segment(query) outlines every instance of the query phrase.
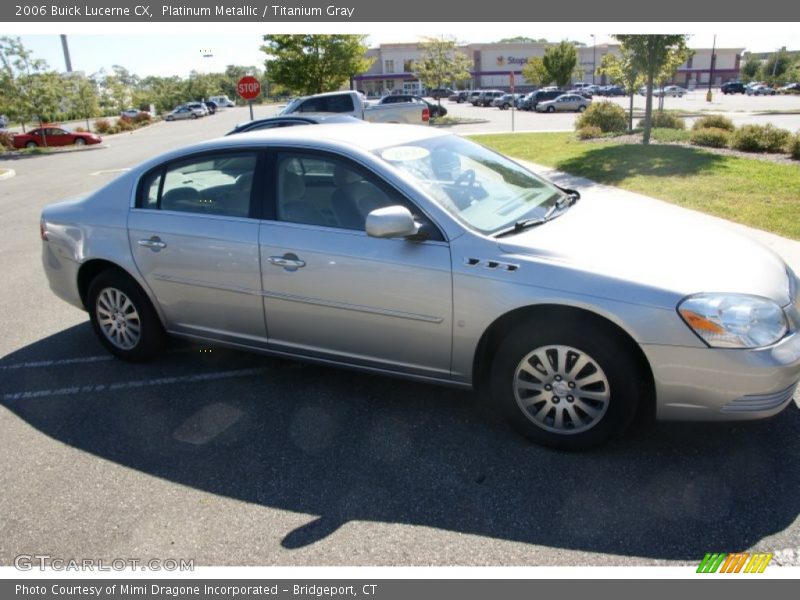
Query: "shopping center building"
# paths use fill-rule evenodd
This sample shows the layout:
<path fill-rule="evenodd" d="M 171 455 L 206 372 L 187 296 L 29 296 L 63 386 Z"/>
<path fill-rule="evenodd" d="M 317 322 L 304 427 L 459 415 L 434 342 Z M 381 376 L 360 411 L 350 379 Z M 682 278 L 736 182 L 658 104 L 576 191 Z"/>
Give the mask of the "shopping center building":
<path fill-rule="evenodd" d="M 512 72 L 516 90 L 525 91 L 533 87 L 522 76 L 522 68 L 532 58 L 543 57 L 547 47 L 554 44 L 521 42 L 517 43 L 478 43 L 459 46 L 459 50 L 472 60 L 472 79 L 457 86 L 463 89 L 478 89 L 495 88 L 507 90 L 511 87 Z M 374 59 L 370 70 L 353 78 L 354 87 L 370 95 L 381 95 L 392 92 L 419 93 L 422 87 L 413 70 L 413 63 L 423 57 L 417 43 L 382 44 L 367 51 L 367 56 Z M 712 48 L 694 48 L 692 56 L 679 69 L 671 82 L 692 89 L 700 86 L 707 86 L 712 74 Z M 596 69 L 606 54 L 619 54 L 619 44 L 601 44 L 593 46 L 577 46 L 579 65 L 583 72 L 583 77 L 574 77 L 573 82 L 581 81 L 603 85 L 610 83 L 605 75 L 596 75 Z M 738 76 L 743 48 L 715 48 L 713 52 L 715 58 L 712 85 L 717 86 Z"/>

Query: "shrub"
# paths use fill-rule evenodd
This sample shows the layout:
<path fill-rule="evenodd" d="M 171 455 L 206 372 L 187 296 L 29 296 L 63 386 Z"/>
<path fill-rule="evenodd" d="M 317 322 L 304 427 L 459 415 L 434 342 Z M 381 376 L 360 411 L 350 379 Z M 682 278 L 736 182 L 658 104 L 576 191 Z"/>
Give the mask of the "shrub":
<path fill-rule="evenodd" d="M 79 126 L 73 129 L 74 132 L 87 132 L 88 130 L 86 128 Z"/>
<path fill-rule="evenodd" d="M 603 133 L 614 132 L 622 132 L 627 131 L 628 125 L 628 120 L 625 110 L 615 103 L 603 101 L 591 104 L 583 114 L 576 119 L 575 126 L 576 131 L 589 127 L 598 127 Z"/>
<path fill-rule="evenodd" d="M 680 117 L 668 112 L 657 111 L 652 113 L 651 118 L 651 128 L 661 128 L 683 130 L 685 129 L 685 121 Z M 640 128 L 644 128 L 644 118 L 638 122 Z"/>
<path fill-rule="evenodd" d="M 146 112 L 139 112 L 133 121 L 137 126 L 143 126 L 152 123 L 152 118 L 150 114 Z"/>
<path fill-rule="evenodd" d="M 731 140 L 731 145 L 734 149 L 750 152 L 765 152 L 778 153 L 783 152 L 789 143 L 792 134 L 787 130 L 778 128 L 771 124 L 766 125 L 745 125 L 737 129 L 733 134 Z"/>
<path fill-rule="evenodd" d="M 793 159 L 800 160 L 800 132 L 798 132 L 791 140 L 788 147 L 788 151 Z"/>
<path fill-rule="evenodd" d="M 107 134 L 111 132 L 112 128 L 110 121 L 104 118 L 102 119 L 97 119 L 94 125 L 96 133 L 103 134 Z"/>
<path fill-rule="evenodd" d="M 112 131 L 117 132 L 124 132 L 133 130 L 135 127 L 133 122 L 130 118 L 122 116 L 118 119 L 116 124 Z"/>
<path fill-rule="evenodd" d="M 691 133 L 691 143 L 698 146 L 721 148 L 727 147 L 731 136 L 730 130 L 722 128 L 709 127 L 697 129 Z"/>
<path fill-rule="evenodd" d="M 0 131 L 0 149 L 13 149 L 13 134 L 8 131 Z"/>
<path fill-rule="evenodd" d="M 597 138 L 601 137 L 603 133 L 601 129 L 596 126 L 591 125 L 578 129 L 577 133 L 577 137 L 582 140 Z"/>
<path fill-rule="evenodd" d="M 690 132 L 683 130 L 667 128 L 653 128 L 651 131 L 651 135 L 654 140 L 664 143 L 681 142 L 689 142 L 691 136 Z"/>
<path fill-rule="evenodd" d="M 710 115 L 697 119 L 691 128 L 696 131 L 698 130 L 712 128 L 725 130 L 732 133 L 735 129 L 734 123 L 728 118 L 721 115 Z"/>

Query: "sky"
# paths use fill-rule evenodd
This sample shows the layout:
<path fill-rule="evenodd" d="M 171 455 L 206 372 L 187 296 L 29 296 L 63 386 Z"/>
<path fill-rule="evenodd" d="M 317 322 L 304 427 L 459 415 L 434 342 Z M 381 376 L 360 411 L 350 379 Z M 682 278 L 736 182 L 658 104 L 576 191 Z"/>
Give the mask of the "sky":
<path fill-rule="evenodd" d="M 241 29 L 236 33 L 219 34 L 211 31 L 189 34 L 174 34 L 174 24 L 154 24 L 134 35 L 111 32 L 103 34 L 67 33 L 73 69 L 90 74 L 117 64 L 140 76 L 155 75 L 186 75 L 192 70 L 203 72 L 221 72 L 228 64 L 262 66 L 265 55 L 259 49 L 263 42 L 261 32 L 251 28 Z M 455 38 L 460 42 L 491 42 L 519 35 L 556 41 L 571 39 L 591 45 L 593 32 L 597 43 L 614 41 L 602 30 L 619 32 L 632 26 L 609 24 L 494 23 L 489 26 L 484 23 L 428 24 L 412 23 L 405 27 L 400 24 L 350 24 L 347 33 L 366 33 L 371 46 L 385 43 L 418 41 L 421 35 L 444 35 Z M 711 47 L 716 32 L 716 47 L 740 47 L 750 51 L 765 52 L 784 46 L 790 49 L 800 49 L 800 35 L 796 34 L 799 24 L 759 24 L 757 29 L 748 24 L 690 24 L 680 23 L 663 32 L 691 32 L 690 47 Z M 43 34 L 3 32 L 0 26 L 0 35 L 19 35 L 36 57 L 45 59 L 52 68 L 64 70 L 64 61 L 58 32 L 72 26 L 55 24 L 47 28 L 54 31 Z M 155 25 L 169 25 L 172 31 L 168 34 L 161 30 Z M 223 25 L 225 30 L 240 29 L 234 26 Z M 707 31 L 713 25 L 718 31 Z"/>

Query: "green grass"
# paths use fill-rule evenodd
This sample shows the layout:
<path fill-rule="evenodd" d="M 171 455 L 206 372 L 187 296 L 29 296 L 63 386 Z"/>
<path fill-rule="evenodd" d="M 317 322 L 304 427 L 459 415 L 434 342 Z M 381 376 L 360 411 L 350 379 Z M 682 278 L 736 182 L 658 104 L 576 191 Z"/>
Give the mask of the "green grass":
<path fill-rule="evenodd" d="M 571 133 L 534 133 L 523 134 L 481 135 L 474 140 L 510 156 L 548 166 L 602 183 L 616 186 L 795 239 L 800 240 L 800 163 L 788 165 L 711 153 L 700 149 L 674 145 L 659 145 L 623 144 L 612 141 L 581 142 Z"/>
<path fill-rule="evenodd" d="M 689 142 L 691 138 L 691 131 L 665 128 L 653 128 L 651 131 L 651 135 L 654 140 L 664 143 L 677 142 Z"/>

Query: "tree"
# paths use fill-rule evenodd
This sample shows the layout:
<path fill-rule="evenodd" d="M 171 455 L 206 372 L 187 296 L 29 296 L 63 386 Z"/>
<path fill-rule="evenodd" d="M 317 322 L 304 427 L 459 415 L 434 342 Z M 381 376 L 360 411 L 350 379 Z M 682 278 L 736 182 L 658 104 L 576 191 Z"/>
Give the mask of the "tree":
<path fill-rule="evenodd" d="M 271 81 L 303 94 L 321 93 L 338 89 L 352 77 L 369 69 L 372 60 L 365 57 L 366 48 L 366 35 L 330 34 L 277 34 L 263 36 L 265 43 L 260 49 L 269 56 L 265 62 Z"/>
<path fill-rule="evenodd" d="M 567 41 L 563 41 L 558 44 L 547 48 L 542 59 L 543 66 L 548 75 L 550 80 L 560 87 L 565 86 L 570 82 L 578 62 L 578 55 L 574 44 Z"/>
<path fill-rule="evenodd" d="M 761 61 L 750 54 L 740 68 L 740 77 L 742 81 L 749 82 L 755 79 L 758 74 L 761 67 Z"/>
<path fill-rule="evenodd" d="M 771 55 L 763 64 L 761 68 L 761 78 L 773 84 L 778 83 L 783 81 L 785 73 L 791 68 L 792 61 L 790 56 L 784 48 Z"/>
<path fill-rule="evenodd" d="M 472 62 L 467 55 L 458 50 L 456 40 L 443 37 L 437 38 L 424 38 L 418 47 L 421 52 L 421 59 L 413 62 L 412 67 L 413 71 L 422 83 L 428 88 L 440 88 L 470 79 L 471 77 Z"/>
<path fill-rule="evenodd" d="M 622 49 L 629 53 L 633 64 L 644 74 L 646 85 L 646 103 L 644 123 L 643 144 L 649 144 L 651 132 L 652 106 L 652 92 L 654 83 L 664 68 L 681 58 L 678 65 L 685 61 L 687 53 L 686 35 L 615 35 L 614 37 L 621 43 Z"/>
<path fill-rule="evenodd" d="M 99 115 L 98 93 L 96 83 L 80 73 L 74 73 L 65 78 L 66 88 L 66 95 L 70 109 L 70 112 L 77 116 L 83 117 L 86 121 L 86 129 L 90 130 L 89 118 Z"/>
<path fill-rule="evenodd" d="M 532 84 L 536 86 L 541 86 L 548 85 L 552 80 L 551 76 L 545 68 L 543 63 L 543 59 L 539 57 L 533 57 L 523 66 L 521 71 L 524 78 Z"/>
<path fill-rule="evenodd" d="M 3 109 L 13 119 L 20 121 L 24 128 L 25 120 L 34 119 L 39 121 L 40 126 L 48 119 L 54 117 L 61 107 L 61 97 L 62 81 L 58 73 L 49 70 L 46 61 L 34 58 L 31 52 L 26 49 L 19 38 L 0 37 L 0 65 L 3 88 L 0 98 L 3 102 Z M 43 142 L 47 145 L 46 136 Z"/>
<path fill-rule="evenodd" d="M 633 58 L 629 49 L 622 47 L 619 55 L 608 53 L 602 57 L 598 72 L 607 76 L 611 82 L 623 86 L 628 93 L 629 99 L 629 112 L 628 110 L 629 131 L 633 130 L 633 116 L 634 96 L 637 89 L 644 84 L 644 78 L 637 66 Z"/>
<path fill-rule="evenodd" d="M 549 41 L 545 38 L 541 38 L 535 39 L 530 37 L 524 36 L 514 36 L 516 37 L 504 38 L 495 43 L 546 43 Z"/>

